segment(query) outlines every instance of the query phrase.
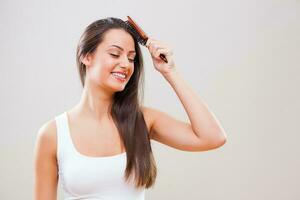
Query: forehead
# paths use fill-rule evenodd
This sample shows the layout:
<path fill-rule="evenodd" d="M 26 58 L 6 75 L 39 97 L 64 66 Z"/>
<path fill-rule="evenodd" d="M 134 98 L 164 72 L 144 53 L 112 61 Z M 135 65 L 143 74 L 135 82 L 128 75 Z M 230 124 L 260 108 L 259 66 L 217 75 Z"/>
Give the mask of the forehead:
<path fill-rule="evenodd" d="M 105 33 L 104 38 L 102 43 L 105 48 L 106 46 L 106 48 L 112 45 L 115 45 L 120 46 L 127 51 L 135 50 L 135 46 L 134 41 L 131 35 L 127 32 L 121 29 L 111 29 Z"/>

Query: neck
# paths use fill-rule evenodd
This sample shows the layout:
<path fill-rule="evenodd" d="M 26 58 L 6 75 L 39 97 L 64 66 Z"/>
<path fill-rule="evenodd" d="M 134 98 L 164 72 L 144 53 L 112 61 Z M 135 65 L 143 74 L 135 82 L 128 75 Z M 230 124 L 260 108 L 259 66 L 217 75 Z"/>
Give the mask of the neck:
<path fill-rule="evenodd" d="M 99 88 L 99 86 L 96 86 L 87 81 L 86 81 L 82 94 L 80 101 L 77 106 L 76 106 L 79 112 L 85 115 L 90 116 L 99 120 L 106 118 L 110 118 L 110 106 L 112 102 L 113 94 L 113 93 L 106 91 L 102 88 Z"/>

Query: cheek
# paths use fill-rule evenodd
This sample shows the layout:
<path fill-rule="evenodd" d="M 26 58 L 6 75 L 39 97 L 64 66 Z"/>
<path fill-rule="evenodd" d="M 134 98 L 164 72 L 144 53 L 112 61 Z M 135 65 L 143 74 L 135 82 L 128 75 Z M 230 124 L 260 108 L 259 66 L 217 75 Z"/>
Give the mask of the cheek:
<path fill-rule="evenodd" d="M 130 74 L 131 72 L 130 78 L 133 76 L 134 72 L 134 66 L 133 68 L 132 66 L 131 70 Z"/>
<path fill-rule="evenodd" d="M 106 62 L 104 62 L 94 63 L 94 64 L 89 70 L 89 75 L 92 80 L 98 82 L 105 79 L 110 76 L 110 74 L 113 69 L 113 63 L 109 61 L 111 60 L 106 60 Z"/>

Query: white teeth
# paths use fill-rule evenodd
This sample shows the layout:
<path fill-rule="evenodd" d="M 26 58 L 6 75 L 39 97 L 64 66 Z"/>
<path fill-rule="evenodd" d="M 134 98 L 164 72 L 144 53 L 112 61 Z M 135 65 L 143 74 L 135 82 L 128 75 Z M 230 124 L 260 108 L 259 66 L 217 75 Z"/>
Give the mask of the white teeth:
<path fill-rule="evenodd" d="M 113 75 L 121 78 L 125 79 L 126 76 L 124 74 L 116 73 L 112 73 Z"/>

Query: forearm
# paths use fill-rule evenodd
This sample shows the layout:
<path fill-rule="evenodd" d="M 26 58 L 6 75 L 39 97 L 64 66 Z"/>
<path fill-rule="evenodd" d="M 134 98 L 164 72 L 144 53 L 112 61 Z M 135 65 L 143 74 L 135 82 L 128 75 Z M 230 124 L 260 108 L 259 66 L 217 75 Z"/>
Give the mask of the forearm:
<path fill-rule="evenodd" d="M 199 138 L 204 139 L 208 141 L 222 141 L 226 139 L 226 135 L 220 124 L 217 119 L 214 115 L 209 109 L 207 105 L 185 81 L 182 77 L 178 70 L 173 70 L 175 71 L 163 75 L 168 82 L 174 90 L 181 102 L 189 118 L 192 128 L 194 132 Z"/>

